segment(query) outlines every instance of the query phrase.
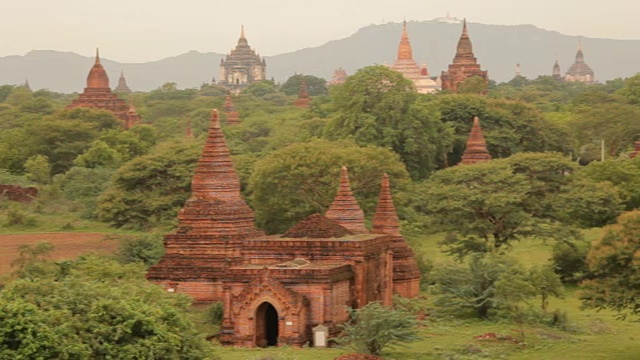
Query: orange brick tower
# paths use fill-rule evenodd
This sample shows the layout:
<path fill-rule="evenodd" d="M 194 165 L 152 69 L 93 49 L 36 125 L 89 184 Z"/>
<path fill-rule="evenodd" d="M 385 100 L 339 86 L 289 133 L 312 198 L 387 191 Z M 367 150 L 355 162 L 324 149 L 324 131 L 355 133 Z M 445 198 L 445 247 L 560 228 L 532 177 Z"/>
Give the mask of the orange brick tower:
<path fill-rule="evenodd" d="M 457 50 L 452 64 L 449 65 L 448 71 L 443 71 L 441 77 L 442 85 L 442 89 L 457 92 L 459 85 L 467 79 L 476 76 L 481 77 L 488 85 L 488 72 L 481 69 L 474 55 L 471 41 L 468 32 L 466 18 L 463 24 L 463 30 L 457 46 Z"/>
<path fill-rule="evenodd" d="M 129 109 L 127 113 L 127 117 L 125 121 L 125 129 L 129 129 L 133 126 L 139 123 L 141 118 L 140 117 L 132 100 L 130 100 L 130 102 Z"/>
<path fill-rule="evenodd" d="M 393 255 L 393 291 L 398 295 L 409 298 L 415 297 L 419 294 L 420 288 L 420 271 L 415 260 L 414 253 L 400 233 L 400 223 L 396 212 L 391 193 L 388 175 L 385 173 L 382 180 L 380 194 L 378 204 L 372 222 L 373 233 L 378 234 L 386 234 L 393 242 L 391 248 Z"/>
<path fill-rule="evenodd" d="M 329 219 L 333 221 L 354 233 L 369 233 L 368 229 L 366 229 L 364 219 L 364 212 L 360 207 L 351 190 L 349 181 L 347 168 L 344 165 L 341 170 L 340 184 L 335 198 L 325 215 Z"/>
<path fill-rule="evenodd" d="M 492 158 L 486 147 L 486 143 L 480 124 L 479 118 L 476 116 L 474 119 L 471 131 L 467 143 L 465 151 L 462 156 L 461 164 L 467 165 L 481 162 L 490 161 Z"/>
<path fill-rule="evenodd" d="M 298 99 L 294 102 L 294 106 L 301 108 L 309 108 L 310 104 L 310 99 L 308 94 L 308 90 L 306 80 L 302 79 L 300 86 Z"/>
<path fill-rule="evenodd" d="M 227 124 L 232 125 L 236 125 L 240 123 L 239 113 L 236 111 L 230 94 L 226 96 L 225 102 L 223 106 L 223 109 L 225 112 L 227 120 L 226 119 Z"/>
<path fill-rule="evenodd" d="M 109 79 L 104 68 L 101 63 L 98 50 L 96 50 L 95 62 L 90 71 L 87 78 L 87 85 L 82 94 L 69 105 L 66 107 L 69 109 L 79 107 L 89 107 L 108 110 L 112 112 L 117 117 L 125 121 L 128 119 L 128 107 L 125 101 L 121 99 L 111 91 L 109 84 Z"/>

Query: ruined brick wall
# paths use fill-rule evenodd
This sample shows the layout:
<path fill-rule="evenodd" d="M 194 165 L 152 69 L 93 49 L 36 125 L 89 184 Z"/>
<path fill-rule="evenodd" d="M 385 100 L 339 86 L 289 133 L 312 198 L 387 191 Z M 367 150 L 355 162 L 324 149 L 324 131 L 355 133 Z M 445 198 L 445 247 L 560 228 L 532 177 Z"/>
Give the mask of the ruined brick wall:
<path fill-rule="evenodd" d="M 0 197 L 5 197 L 9 200 L 24 203 L 29 203 L 33 201 L 38 195 L 38 189 L 34 187 L 22 187 L 18 185 L 4 185 L 0 184 Z"/>

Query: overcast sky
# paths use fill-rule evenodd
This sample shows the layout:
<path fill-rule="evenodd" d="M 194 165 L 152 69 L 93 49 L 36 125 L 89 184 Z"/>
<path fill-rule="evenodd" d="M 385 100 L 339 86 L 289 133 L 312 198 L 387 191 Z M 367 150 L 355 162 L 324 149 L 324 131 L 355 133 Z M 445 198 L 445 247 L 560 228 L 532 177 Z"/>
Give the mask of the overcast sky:
<path fill-rule="evenodd" d="M 75 52 L 87 56 L 93 54 L 95 47 L 100 47 L 102 57 L 123 62 L 147 62 L 181 54 L 191 50 L 226 53 L 236 44 L 241 24 L 244 24 L 250 45 L 263 55 L 274 55 L 320 45 L 328 41 L 349 36 L 362 26 L 390 22 L 430 20 L 448 14 L 474 22 L 489 24 L 532 24 L 544 29 L 559 31 L 564 34 L 623 39 L 640 39 L 640 3 L 636 0 L 537 0 L 533 1 L 501 0 L 255 0 L 0 0 L 0 55 L 22 55 L 34 49 L 46 49 Z"/>

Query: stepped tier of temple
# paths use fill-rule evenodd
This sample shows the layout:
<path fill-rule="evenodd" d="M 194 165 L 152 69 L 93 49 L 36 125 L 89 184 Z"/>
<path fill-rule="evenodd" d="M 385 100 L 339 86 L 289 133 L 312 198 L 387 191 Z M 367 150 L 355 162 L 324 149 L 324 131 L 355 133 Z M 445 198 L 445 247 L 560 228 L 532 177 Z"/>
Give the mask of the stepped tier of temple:
<path fill-rule="evenodd" d="M 147 275 L 148 279 L 164 286 L 169 291 L 189 294 L 197 301 L 222 301 L 224 312 L 220 341 L 224 344 L 239 346 L 304 345 L 311 339 L 313 328 L 321 324 L 329 329 L 329 336 L 337 335 L 340 324 L 348 320 L 347 306 L 357 308 L 375 300 L 390 305 L 394 293 L 407 297 L 418 296 L 420 274 L 411 249 L 399 233 L 399 222 L 394 208 L 387 175 L 383 178 L 379 203 L 373 220 L 373 233 L 367 230 L 362 212 L 351 190 L 347 168 L 342 168 L 337 194 L 326 215 L 315 214 L 304 219 L 282 235 L 265 235 L 254 226 L 254 215 L 240 195 L 240 186 L 220 126 L 218 115 L 214 110 L 207 139 L 192 182 L 192 195 L 178 215 L 178 230 L 164 237 L 166 254 L 157 265 L 151 267 Z"/>
<path fill-rule="evenodd" d="M 490 161 L 492 158 L 486 147 L 486 141 L 480 125 L 480 121 L 477 115 L 474 119 L 470 134 L 468 138 L 466 148 L 462 156 L 461 164 L 466 165 L 473 164 L 481 162 Z"/>
<path fill-rule="evenodd" d="M 475 56 L 474 56 L 472 44 L 468 32 L 466 18 L 463 23 L 463 27 L 462 34 L 459 40 L 454 58 L 452 64 L 450 64 L 447 71 L 443 71 L 441 77 L 442 89 L 457 92 L 459 85 L 467 79 L 475 76 L 483 79 L 488 87 L 488 72 L 482 70 Z"/>
<path fill-rule="evenodd" d="M 240 37 L 236 46 L 225 58 L 221 60 L 218 84 L 226 88 L 236 95 L 246 87 L 257 81 L 266 80 L 266 61 L 250 47 L 244 33 L 244 27 L 242 27 Z"/>
<path fill-rule="evenodd" d="M 226 123 L 230 125 L 235 125 L 240 124 L 240 119 L 239 114 L 236 110 L 232 101 L 231 95 L 227 95 L 223 107 L 224 112 L 225 110 L 226 118 Z"/>
<path fill-rule="evenodd" d="M 136 113 L 131 113 L 132 108 L 126 104 L 126 102 L 111 91 L 109 84 L 109 79 L 105 70 L 100 61 L 99 53 L 97 50 L 94 64 L 90 70 L 87 79 L 87 85 L 84 90 L 67 108 L 87 107 L 107 110 L 111 112 L 117 117 L 124 120 L 125 124 L 139 121 L 139 115 Z"/>
<path fill-rule="evenodd" d="M 416 62 L 413 58 L 413 54 L 407 30 L 406 20 L 403 24 L 403 28 L 397 54 L 397 58 L 392 65 L 391 69 L 400 73 L 406 78 L 412 81 L 419 93 L 432 93 L 441 89 L 439 81 L 433 80 L 429 75 L 426 64 L 424 64 L 422 68 L 418 66 Z"/>

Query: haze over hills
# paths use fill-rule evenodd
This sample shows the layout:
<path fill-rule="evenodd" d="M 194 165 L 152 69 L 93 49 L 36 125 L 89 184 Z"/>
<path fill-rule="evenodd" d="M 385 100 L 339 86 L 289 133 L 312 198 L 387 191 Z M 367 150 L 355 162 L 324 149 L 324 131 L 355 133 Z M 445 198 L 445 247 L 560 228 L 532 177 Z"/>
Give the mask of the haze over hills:
<path fill-rule="evenodd" d="M 556 56 L 564 73 L 574 61 L 579 37 L 564 35 L 557 32 L 540 29 L 532 25 L 503 26 L 469 23 L 469 30 L 476 56 L 483 69 L 488 70 L 490 79 L 501 82 L 510 80 L 514 76 L 516 63 L 521 63 L 522 75 L 532 78 L 542 75 L 550 75 Z M 332 41 L 318 47 L 302 49 L 294 52 L 267 57 L 267 77 L 282 82 L 295 73 L 309 74 L 330 79 L 335 68 L 344 67 L 350 75 L 366 65 L 392 63 L 395 59 L 402 26 L 399 22 L 364 27 L 350 37 Z M 80 92 L 84 88 L 87 74 L 93 62 L 93 57 L 84 57 L 73 53 L 48 50 L 31 51 L 23 56 L 12 56 L 0 57 L 0 84 L 21 84 L 27 77 L 33 89 L 45 88 L 60 92 Z M 135 91 L 150 91 L 167 82 L 176 82 L 180 88 L 196 87 L 218 76 L 221 54 L 192 51 L 175 57 L 144 63 L 121 63 L 108 60 L 109 54 L 102 54 L 102 62 L 110 77 L 112 87 L 116 86 L 120 71 L 124 70 L 129 86 Z M 436 76 L 447 67 L 454 55 L 461 28 L 460 23 L 431 20 L 407 23 L 415 60 L 420 64 L 426 61 L 430 74 Z M 624 40 L 589 38 L 582 38 L 585 60 L 595 72 L 597 80 L 602 82 L 620 77 L 628 77 L 640 72 L 640 40 Z M 252 43 L 249 36 L 249 44 L 259 52 L 261 45 Z"/>

